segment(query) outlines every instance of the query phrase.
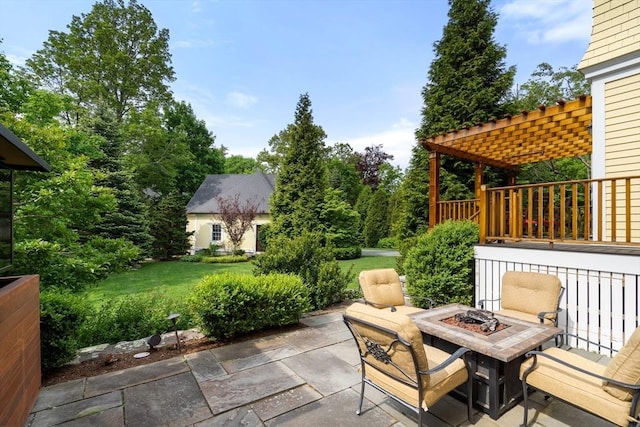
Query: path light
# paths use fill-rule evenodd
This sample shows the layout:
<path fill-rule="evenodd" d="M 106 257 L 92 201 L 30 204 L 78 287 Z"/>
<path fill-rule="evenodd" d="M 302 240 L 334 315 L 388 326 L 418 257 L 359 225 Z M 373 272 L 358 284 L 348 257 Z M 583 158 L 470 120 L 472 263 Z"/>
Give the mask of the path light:
<path fill-rule="evenodd" d="M 153 350 L 156 346 L 160 344 L 161 340 L 161 336 L 157 334 L 150 336 L 147 340 L 147 344 L 148 344 L 151 350 Z"/>
<path fill-rule="evenodd" d="M 176 319 L 181 315 L 177 313 L 172 313 L 165 319 L 170 320 L 173 322 L 173 323 L 175 335 L 179 352 L 181 352 L 181 348 L 180 341 L 178 335 Z"/>

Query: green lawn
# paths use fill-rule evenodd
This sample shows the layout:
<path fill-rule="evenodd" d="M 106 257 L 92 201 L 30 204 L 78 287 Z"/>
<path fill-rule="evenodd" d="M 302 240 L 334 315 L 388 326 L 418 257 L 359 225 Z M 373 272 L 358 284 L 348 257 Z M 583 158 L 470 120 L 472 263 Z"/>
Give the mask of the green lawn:
<path fill-rule="evenodd" d="M 180 299 L 185 298 L 193 287 L 206 275 L 225 272 L 252 274 L 252 265 L 248 263 L 222 264 L 208 264 L 173 261 L 171 262 L 152 262 L 144 263 L 141 268 L 118 274 L 114 274 L 94 286 L 88 288 L 85 294 L 88 301 L 95 305 L 122 295 L 126 295 L 159 291 L 171 298 Z M 357 277 L 360 271 L 377 268 L 395 268 L 396 264 L 395 257 L 363 257 L 355 260 L 339 261 L 344 271 L 353 265 L 354 279 L 348 287 L 354 289 L 359 288 Z"/>

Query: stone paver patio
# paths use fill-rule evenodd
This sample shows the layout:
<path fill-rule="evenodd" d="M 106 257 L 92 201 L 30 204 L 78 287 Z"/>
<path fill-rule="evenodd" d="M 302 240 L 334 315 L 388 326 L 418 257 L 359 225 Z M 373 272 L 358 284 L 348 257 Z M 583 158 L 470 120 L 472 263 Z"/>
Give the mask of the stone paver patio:
<path fill-rule="evenodd" d="M 107 374 L 43 388 L 27 422 L 27 426 L 177 426 L 212 427 L 235 426 L 332 426 L 395 427 L 416 425 L 418 419 L 407 410 L 371 388 L 367 386 L 363 415 L 356 415 L 360 385 L 359 360 L 354 342 L 342 320 L 342 313 L 338 311 L 309 316 L 300 321 L 308 327 L 291 332 L 239 343 Z M 531 426 L 541 427 L 580 426 L 609 426 L 612 425 L 554 399 L 545 400 L 539 393 L 533 393 L 529 417 Z M 465 404 L 447 395 L 427 413 L 426 426 L 468 426 Z M 522 420 L 523 405 L 518 405 L 496 421 L 474 409 L 474 426 L 518 426 Z"/>

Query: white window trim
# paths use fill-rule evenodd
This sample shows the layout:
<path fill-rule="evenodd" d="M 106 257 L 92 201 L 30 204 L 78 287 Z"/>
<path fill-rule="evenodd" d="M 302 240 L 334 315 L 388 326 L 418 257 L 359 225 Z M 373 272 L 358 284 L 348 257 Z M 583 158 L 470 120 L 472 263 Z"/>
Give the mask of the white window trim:
<path fill-rule="evenodd" d="M 211 242 L 216 243 L 222 243 L 224 238 L 223 229 L 222 225 L 218 223 L 212 223 L 211 226 L 211 234 L 210 239 L 211 237 Z M 220 238 L 219 240 L 215 240 L 214 237 L 214 227 L 217 226 L 220 228 Z"/>

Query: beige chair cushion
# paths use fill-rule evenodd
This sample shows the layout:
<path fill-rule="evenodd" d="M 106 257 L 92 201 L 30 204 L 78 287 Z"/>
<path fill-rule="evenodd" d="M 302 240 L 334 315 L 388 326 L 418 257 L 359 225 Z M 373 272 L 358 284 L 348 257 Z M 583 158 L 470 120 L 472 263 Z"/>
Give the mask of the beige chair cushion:
<path fill-rule="evenodd" d="M 399 276 L 395 270 L 390 267 L 385 269 L 381 269 L 365 270 L 360 273 L 359 277 L 359 281 L 365 300 L 372 303 L 378 303 L 388 305 L 400 306 L 405 305 L 404 294 L 403 294 Z M 377 307 L 382 309 L 382 306 Z"/>
<path fill-rule="evenodd" d="M 559 364 L 539 355 L 536 369 L 527 376 L 527 383 L 537 389 L 548 393 L 621 426 L 628 426 L 627 417 L 631 407 L 630 402 L 621 400 L 604 391 L 600 379 L 581 373 Z M 544 352 L 568 363 L 599 375 L 604 375 L 606 366 L 602 365 L 574 353 L 554 347 L 544 350 Z M 520 379 L 524 372 L 532 363 L 532 359 L 527 359 L 520 367 Z"/>
<path fill-rule="evenodd" d="M 610 361 L 603 376 L 623 382 L 631 384 L 640 384 L 640 326 L 633 333 L 625 345 Z M 605 382 L 603 383 L 603 389 L 612 396 L 625 401 L 631 401 L 633 390 L 625 388 Z"/>
<path fill-rule="evenodd" d="M 502 288 L 501 303 L 502 309 L 522 312 L 531 314 L 535 316 L 541 312 L 552 312 L 558 310 L 558 304 L 562 286 L 560 280 L 555 276 L 541 273 L 527 272 L 508 271 L 503 275 L 502 282 Z M 556 315 L 553 314 L 545 316 L 550 319 L 555 319 Z"/>
<path fill-rule="evenodd" d="M 419 369 L 423 371 L 428 369 L 430 365 L 435 366 L 448 358 L 450 354 L 423 344 L 422 334 L 410 318 L 398 312 L 392 312 L 388 309 L 379 309 L 360 303 L 355 303 L 346 309 L 346 314 L 397 332 L 404 339 L 411 343 L 411 347 L 416 355 Z M 420 382 L 425 392 L 422 408 L 426 409 L 440 398 L 467 380 L 467 370 L 463 361 L 459 359 L 444 369 L 430 376 L 422 375 Z M 383 373 L 383 372 L 398 377 L 404 377 L 400 370 L 391 364 L 384 364 L 367 354 L 366 359 L 372 366 L 365 366 L 365 376 L 390 393 L 415 407 L 419 406 L 417 389 L 411 387 Z M 418 383 L 412 358 L 410 352 L 403 346 L 394 346 L 389 353 L 396 364 L 406 373 L 411 373 L 411 381 Z M 362 335 L 368 337 L 386 349 L 389 344 L 389 339 L 386 335 L 378 333 L 374 329 L 363 326 L 357 330 Z M 365 347 L 362 341 L 358 341 L 361 351 L 365 352 Z"/>

